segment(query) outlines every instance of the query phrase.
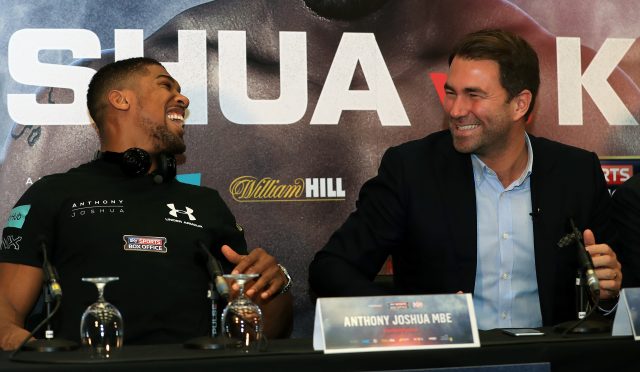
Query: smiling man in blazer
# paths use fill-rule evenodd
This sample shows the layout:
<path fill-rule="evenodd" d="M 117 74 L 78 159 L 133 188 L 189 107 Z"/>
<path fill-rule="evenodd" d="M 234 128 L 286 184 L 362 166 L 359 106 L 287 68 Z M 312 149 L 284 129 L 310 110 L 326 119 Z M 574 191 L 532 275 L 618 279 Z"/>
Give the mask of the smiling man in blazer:
<path fill-rule="evenodd" d="M 571 217 L 583 232 L 585 244 L 592 257 L 601 288 L 601 299 L 617 297 L 622 277 L 621 266 L 610 244 L 615 235 L 610 223 L 610 199 L 597 154 L 526 134 L 525 126 L 533 110 L 540 80 L 537 54 L 525 40 L 513 34 L 499 30 L 483 30 L 465 36 L 449 57 L 450 70 L 446 84 L 444 106 L 450 129 L 390 149 L 384 154 L 377 176 L 366 182 L 360 192 L 357 208 L 316 255 L 310 267 L 310 285 L 318 296 L 344 296 L 422 293 L 426 294 L 472 292 L 480 329 L 547 326 L 575 318 L 575 276 L 578 265 L 576 251 L 573 247 L 559 248 L 556 243 L 567 233 L 566 223 Z M 372 281 L 390 254 L 393 263 L 394 289 L 380 287 Z"/>

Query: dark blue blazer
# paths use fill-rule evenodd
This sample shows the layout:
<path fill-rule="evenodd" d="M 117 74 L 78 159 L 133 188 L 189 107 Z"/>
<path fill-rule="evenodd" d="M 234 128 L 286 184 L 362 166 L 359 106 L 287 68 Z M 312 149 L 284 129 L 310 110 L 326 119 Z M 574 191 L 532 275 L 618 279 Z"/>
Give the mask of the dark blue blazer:
<path fill-rule="evenodd" d="M 361 189 L 356 209 L 316 255 L 308 270 L 311 290 L 318 296 L 345 296 L 395 294 L 427 294 L 464 292 L 472 293 L 474 289 L 477 249 L 475 189 L 470 155 L 459 153 L 454 149 L 449 131 L 440 131 L 421 139 L 390 148 L 383 157 L 377 176 L 366 182 Z M 550 325 L 575 318 L 575 279 L 577 267 L 577 253 L 574 247 L 558 248 L 557 243 L 566 233 L 566 221 L 572 216 L 579 229 L 592 228 L 598 241 L 611 244 L 615 236 L 610 220 L 610 198 L 598 158 L 594 153 L 541 138 L 530 136 L 534 156 L 531 178 L 532 212 L 534 235 L 536 269 L 543 324 Z M 393 257 L 394 289 L 377 286 L 373 280 L 389 255 Z"/>

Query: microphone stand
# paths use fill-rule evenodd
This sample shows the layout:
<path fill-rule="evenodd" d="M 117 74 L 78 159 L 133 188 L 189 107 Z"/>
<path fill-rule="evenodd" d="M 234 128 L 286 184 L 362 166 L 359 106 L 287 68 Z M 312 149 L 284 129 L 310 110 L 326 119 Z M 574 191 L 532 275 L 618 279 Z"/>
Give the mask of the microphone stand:
<path fill-rule="evenodd" d="M 78 348 L 78 344 L 75 342 L 62 339 L 57 339 L 53 338 L 53 331 L 51 328 L 49 321 L 59 309 L 61 305 L 61 297 L 56 300 L 53 310 L 51 310 L 51 301 L 53 297 L 49 292 L 48 285 L 44 285 L 43 289 L 46 305 L 47 317 L 36 326 L 10 355 L 9 360 L 13 360 L 18 353 L 22 351 L 52 352 L 57 351 L 69 351 Z M 45 324 L 47 325 L 46 338 L 31 340 L 34 334 L 36 334 Z"/>
<path fill-rule="evenodd" d="M 78 344 L 75 342 L 63 339 L 58 339 L 54 338 L 54 332 L 52 329 L 50 321 L 55 312 L 54 310 L 52 313 L 52 307 L 53 299 L 47 285 L 43 286 L 43 293 L 46 310 L 46 319 L 43 321 L 46 325 L 45 338 L 32 340 L 23 345 L 22 350 L 29 351 L 47 352 L 62 351 L 69 351 L 78 348 Z M 55 309 L 56 312 L 61 302 L 61 299 L 57 301 Z M 31 334 L 34 335 L 41 326 L 40 324 Z"/>
<path fill-rule="evenodd" d="M 209 288 L 207 297 L 210 299 L 211 305 L 211 323 L 210 334 L 207 336 L 203 336 L 191 339 L 185 342 L 184 347 L 191 349 L 196 349 L 211 350 L 222 349 L 224 345 L 224 341 L 220 334 L 218 307 L 221 297 L 215 287 L 213 280 L 209 284 Z"/>
<path fill-rule="evenodd" d="M 46 307 L 46 316 L 27 336 L 10 356 L 10 360 L 14 358 L 16 354 L 23 350 L 43 352 L 64 351 L 75 350 L 78 346 L 77 342 L 54 338 L 54 333 L 50 324 L 50 320 L 60 308 L 62 299 L 62 290 L 57 281 L 57 274 L 54 267 L 49 262 L 47 257 L 46 240 L 42 237 L 38 237 L 42 251 L 43 267 L 43 296 Z M 39 339 L 31 340 L 33 337 L 46 323 L 47 329 L 45 335 L 45 339 Z M 51 310 L 51 305 L 52 301 L 56 301 L 53 310 Z"/>
<path fill-rule="evenodd" d="M 592 315 L 599 305 L 600 299 L 599 292 L 592 293 L 588 285 L 583 267 L 581 267 L 577 270 L 576 281 L 576 306 L 577 320 L 567 321 L 554 326 L 554 331 L 565 335 L 569 333 L 576 334 L 587 334 L 607 332 L 611 330 L 611 326 L 610 322 L 597 319 L 593 319 Z M 581 243 L 582 236 L 571 220 L 572 229 L 573 231 L 564 236 L 558 243 L 561 248 L 572 244 L 576 246 L 579 261 L 584 249 L 582 242 Z M 589 293 L 593 300 L 593 304 L 589 310 Z"/>

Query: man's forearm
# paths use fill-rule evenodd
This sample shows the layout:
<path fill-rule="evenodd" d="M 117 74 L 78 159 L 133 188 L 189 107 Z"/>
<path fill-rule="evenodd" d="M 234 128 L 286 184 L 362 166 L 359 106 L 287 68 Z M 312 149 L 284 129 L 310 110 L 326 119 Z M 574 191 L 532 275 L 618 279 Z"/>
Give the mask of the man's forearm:
<path fill-rule="evenodd" d="M 42 270 L 39 268 L 25 265 L 6 263 L 0 263 L 0 349 L 8 350 L 17 348 L 28 334 L 24 327 L 25 320 L 37 299 L 41 287 L 42 279 Z"/>

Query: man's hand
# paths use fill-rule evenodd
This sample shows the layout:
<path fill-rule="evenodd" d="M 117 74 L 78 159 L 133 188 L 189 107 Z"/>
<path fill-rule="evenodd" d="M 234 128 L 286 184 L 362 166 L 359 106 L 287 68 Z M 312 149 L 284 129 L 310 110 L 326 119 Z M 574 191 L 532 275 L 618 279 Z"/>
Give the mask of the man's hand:
<path fill-rule="evenodd" d="M 15 350 L 24 340 L 29 334 L 28 330 L 15 326 L 10 327 L 3 327 L 3 329 L 0 333 L 0 350 Z M 33 340 L 35 338 L 30 338 Z"/>
<path fill-rule="evenodd" d="M 291 333 L 293 322 L 293 302 L 291 294 L 287 293 L 278 295 L 288 280 L 278 265 L 276 259 L 261 248 L 254 249 L 247 255 L 240 255 L 229 246 L 225 245 L 220 249 L 229 262 L 236 265 L 232 272 L 233 274 L 244 273 L 257 273 L 261 275 L 255 282 L 247 284 L 245 294 L 253 298 L 259 293 L 259 297 L 255 301 L 263 311 L 264 319 L 264 333 L 269 338 L 281 338 L 288 337 Z M 232 287 L 232 297 L 237 296 L 239 287 L 235 282 Z"/>
<path fill-rule="evenodd" d="M 603 300 L 615 298 L 618 296 L 621 286 L 622 278 L 621 265 L 617 259 L 616 255 L 609 245 L 605 244 L 596 244 L 595 236 L 591 230 L 587 229 L 583 233 L 585 247 L 591 255 L 595 270 L 600 283 L 600 296 Z"/>
<path fill-rule="evenodd" d="M 287 280 L 274 257 L 270 255 L 262 248 L 255 248 L 247 255 L 240 255 L 227 245 L 224 245 L 221 250 L 224 255 L 231 263 L 236 265 L 231 274 L 248 273 L 246 274 L 256 273 L 261 275 L 251 286 L 247 286 L 246 295 L 252 298 L 259 293 L 262 300 L 266 300 L 279 293 L 286 283 Z M 232 286 L 234 292 L 238 290 L 237 283 Z"/>

